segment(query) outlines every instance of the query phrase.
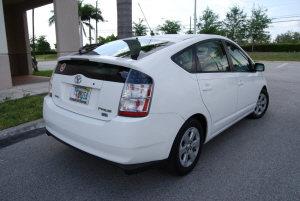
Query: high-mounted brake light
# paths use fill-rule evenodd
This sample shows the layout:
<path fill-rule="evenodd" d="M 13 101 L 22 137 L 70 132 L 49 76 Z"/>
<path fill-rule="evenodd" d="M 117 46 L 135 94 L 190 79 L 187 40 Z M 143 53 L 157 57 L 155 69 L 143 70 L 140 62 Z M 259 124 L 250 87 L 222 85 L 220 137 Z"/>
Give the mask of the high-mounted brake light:
<path fill-rule="evenodd" d="M 119 113 L 119 115 L 125 116 L 140 117 L 147 116 L 149 112 L 149 108 L 152 96 L 153 86 L 153 81 L 151 77 L 141 72 L 134 70 L 131 69 L 127 78 L 122 94 L 120 102 Z"/>

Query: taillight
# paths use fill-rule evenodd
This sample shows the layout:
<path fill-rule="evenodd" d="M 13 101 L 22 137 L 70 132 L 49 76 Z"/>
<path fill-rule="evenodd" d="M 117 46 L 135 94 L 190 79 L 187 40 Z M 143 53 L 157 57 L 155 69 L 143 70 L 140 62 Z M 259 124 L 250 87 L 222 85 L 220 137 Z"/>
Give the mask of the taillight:
<path fill-rule="evenodd" d="M 141 72 L 131 69 L 125 83 L 122 94 L 120 102 L 119 113 L 119 115 L 125 116 L 140 117 L 147 116 L 149 112 L 149 107 L 151 102 L 153 87 L 153 81 L 151 77 Z"/>

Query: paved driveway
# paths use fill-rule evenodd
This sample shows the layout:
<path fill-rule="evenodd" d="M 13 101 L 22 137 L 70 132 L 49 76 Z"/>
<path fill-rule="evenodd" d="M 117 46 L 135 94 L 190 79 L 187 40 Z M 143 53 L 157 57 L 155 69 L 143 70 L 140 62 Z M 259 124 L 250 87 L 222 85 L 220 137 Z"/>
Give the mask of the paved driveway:
<path fill-rule="evenodd" d="M 56 67 L 57 62 L 56 60 L 54 61 L 39 61 L 38 64 L 38 68 L 40 71 L 47 70 L 54 70 L 55 66 Z"/>

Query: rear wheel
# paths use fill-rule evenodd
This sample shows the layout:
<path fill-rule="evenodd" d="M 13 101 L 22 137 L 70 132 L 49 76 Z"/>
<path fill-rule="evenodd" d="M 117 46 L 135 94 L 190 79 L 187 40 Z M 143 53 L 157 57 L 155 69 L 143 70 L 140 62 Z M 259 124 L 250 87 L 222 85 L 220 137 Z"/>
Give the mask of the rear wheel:
<path fill-rule="evenodd" d="M 168 163 L 168 167 L 171 172 L 177 175 L 182 176 L 187 174 L 192 171 L 196 164 L 199 158 L 201 151 L 203 143 L 203 136 L 202 127 L 200 123 L 195 119 L 190 119 L 184 124 L 178 133 L 173 145 L 169 158 Z"/>
<path fill-rule="evenodd" d="M 261 118 L 265 113 L 267 110 L 269 102 L 269 99 L 268 92 L 264 89 L 263 88 L 259 95 L 256 106 L 253 112 L 253 113 L 250 114 L 249 117 L 255 119 Z"/>

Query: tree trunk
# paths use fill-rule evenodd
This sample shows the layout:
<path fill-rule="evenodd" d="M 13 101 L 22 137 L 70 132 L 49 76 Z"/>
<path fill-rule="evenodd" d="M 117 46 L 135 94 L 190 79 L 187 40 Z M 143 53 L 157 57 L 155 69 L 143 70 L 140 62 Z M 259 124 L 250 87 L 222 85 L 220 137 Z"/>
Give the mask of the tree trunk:
<path fill-rule="evenodd" d="M 95 44 L 99 43 L 98 42 L 98 28 L 97 23 L 98 25 L 98 19 L 96 19 L 96 31 L 95 40 Z M 96 0 L 96 11 L 98 11 L 98 0 Z"/>
<path fill-rule="evenodd" d="M 34 69 L 34 71 L 38 71 L 37 63 L 34 61 L 36 61 L 35 46 L 35 37 L 34 33 L 35 35 L 35 31 L 34 16 L 34 9 L 32 9 L 32 33 L 33 37 L 32 35 L 33 42 L 32 40 L 33 44 L 33 56 L 34 60 L 32 61 L 32 65 Z"/>
<path fill-rule="evenodd" d="M 80 15 L 78 19 L 79 23 L 79 29 L 80 43 L 80 47 L 84 46 L 83 45 L 83 35 L 82 31 L 83 33 L 82 27 L 83 29 L 82 25 L 81 18 Z"/>
<path fill-rule="evenodd" d="M 252 36 L 252 53 L 254 50 L 254 38 Z"/>
<path fill-rule="evenodd" d="M 196 27 L 197 18 L 196 11 L 196 0 L 195 0 L 194 4 L 195 2 L 194 11 L 194 32 L 192 33 L 197 34 Z"/>
<path fill-rule="evenodd" d="M 117 0 L 117 14 L 118 32 L 118 39 L 126 38 L 128 37 L 132 37 L 132 0 Z"/>
<path fill-rule="evenodd" d="M 89 44 L 93 44 L 91 42 L 91 27 L 89 27 Z M 89 20 L 89 26 L 90 24 L 90 18 Z"/>

